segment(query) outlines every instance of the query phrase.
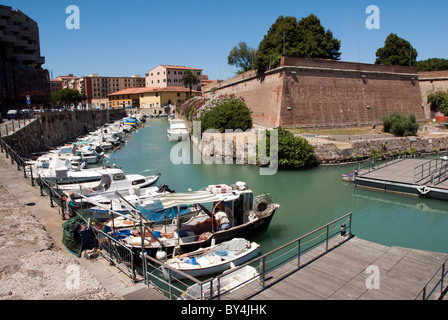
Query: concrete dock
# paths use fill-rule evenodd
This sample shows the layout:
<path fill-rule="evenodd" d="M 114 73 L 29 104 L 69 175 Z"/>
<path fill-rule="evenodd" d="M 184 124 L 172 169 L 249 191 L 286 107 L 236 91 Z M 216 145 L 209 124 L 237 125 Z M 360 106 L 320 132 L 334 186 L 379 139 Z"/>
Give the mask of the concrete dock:
<path fill-rule="evenodd" d="M 417 159 L 402 159 L 382 165 L 377 168 L 369 170 L 354 177 L 354 182 L 355 186 L 363 187 L 415 196 L 448 201 L 448 182 L 447 165 L 446 161 Z"/>
<path fill-rule="evenodd" d="M 354 237 L 348 240 L 333 240 L 334 248 L 314 261 L 313 256 L 318 247 L 306 255 L 310 262 L 298 270 L 296 260 L 291 261 L 265 275 L 267 287 L 261 291 L 259 283 L 253 282 L 226 296 L 225 299 L 278 300 L 407 300 L 422 299 L 421 291 L 447 258 L 448 254 L 432 252 L 399 247 L 389 247 Z M 436 293 L 430 299 L 436 299 L 441 295 Z M 437 282 L 441 277 L 433 279 Z M 448 285 L 445 280 L 445 287 Z"/>

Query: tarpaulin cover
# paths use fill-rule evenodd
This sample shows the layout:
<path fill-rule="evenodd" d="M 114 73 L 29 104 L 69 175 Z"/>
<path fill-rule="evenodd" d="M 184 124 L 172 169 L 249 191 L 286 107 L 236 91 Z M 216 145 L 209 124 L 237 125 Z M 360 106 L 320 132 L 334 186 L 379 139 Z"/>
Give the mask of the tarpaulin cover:
<path fill-rule="evenodd" d="M 136 206 L 136 209 L 140 211 L 144 217 L 151 221 L 158 221 L 166 219 L 171 219 L 177 216 L 179 211 L 177 206 L 165 209 L 160 201 L 156 201 L 152 204 L 141 206 Z M 179 205 L 180 215 L 191 213 L 191 211 L 187 205 L 183 204 L 184 205 Z"/>
<path fill-rule="evenodd" d="M 84 220 L 78 216 L 74 216 L 67 221 L 62 224 L 63 230 L 62 242 L 70 251 L 79 257 L 81 256 L 83 244 L 83 239 L 79 232 L 79 226 L 84 224 Z"/>

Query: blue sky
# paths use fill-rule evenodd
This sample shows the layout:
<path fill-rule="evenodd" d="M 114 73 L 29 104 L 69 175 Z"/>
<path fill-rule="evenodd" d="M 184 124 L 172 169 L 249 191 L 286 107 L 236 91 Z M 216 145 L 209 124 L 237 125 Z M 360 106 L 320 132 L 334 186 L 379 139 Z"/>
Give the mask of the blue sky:
<path fill-rule="evenodd" d="M 345 1 L 323 0 L 310 1 L 296 0 L 242 0 L 236 1 L 196 0 L 192 1 L 168 0 L 164 1 L 142 0 L 114 1 L 110 0 L 4 0 L 0 3 L 20 10 L 39 23 L 41 54 L 47 59 L 43 67 L 51 71 L 54 77 L 71 73 L 80 76 L 96 73 L 103 76 L 129 76 L 133 74 L 143 75 L 159 64 L 184 65 L 202 69 L 212 79 L 226 79 L 234 75 L 237 68 L 227 65 L 227 57 L 231 49 L 242 40 L 255 49 L 279 15 L 292 16 L 300 19 L 312 13 L 317 15 L 325 29 L 330 29 L 335 37 L 341 40 L 341 61 L 374 63 L 376 50 L 384 45 L 385 38 L 392 32 L 409 41 L 418 51 L 418 60 L 435 57 L 448 59 L 447 23 L 448 1 L 444 0 L 421 1 L 409 0 L 349 0 Z M 80 29 L 66 29 L 66 7 L 74 4 L 80 9 Z M 367 18 L 366 8 L 370 5 L 376 5 L 380 11 L 380 29 L 367 30 L 365 23 Z"/>

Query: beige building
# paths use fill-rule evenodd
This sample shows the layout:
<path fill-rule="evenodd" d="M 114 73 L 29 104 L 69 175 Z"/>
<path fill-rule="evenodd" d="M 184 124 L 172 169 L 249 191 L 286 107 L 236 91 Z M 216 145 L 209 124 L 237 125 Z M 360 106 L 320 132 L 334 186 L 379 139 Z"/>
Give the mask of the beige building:
<path fill-rule="evenodd" d="M 109 107 L 109 95 L 115 92 L 131 88 L 140 88 L 145 86 L 145 79 L 139 75 L 134 75 L 130 77 L 118 77 L 100 76 L 97 74 L 90 74 L 89 76 L 77 77 L 68 77 L 64 81 L 64 88 L 70 88 L 78 90 L 81 93 L 85 93 L 88 99 L 88 103 L 93 107 Z"/>
<path fill-rule="evenodd" d="M 195 86 L 194 85 L 192 89 L 199 91 L 201 90 L 202 76 L 202 69 L 188 67 L 184 66 L 168 65 L 160 65 L 149 71 L 146 75 L 146 87 L 154 87 L 158 88 L 169 87 L 184 87 L 182 80 L 183 76 L 187 70 L 192 70 L 198 77 L 200 82 Z"/>
<path fill-rule="evenodd" d="M 182 87 L 149 88 L 145 87 L 143 88 L 130 88 L 122 90 L 109 94 L 109 106 L 115 108 L 129 107 L 136 108 L 142 108 L 158 110 L 166 106 L 171 106 L 178 105 L 183 101 L 187 99 L 189 95 L 189 89 Z M 193 90 L 191 95 L 196 96 L 201 94 L 198 90 Z"/>

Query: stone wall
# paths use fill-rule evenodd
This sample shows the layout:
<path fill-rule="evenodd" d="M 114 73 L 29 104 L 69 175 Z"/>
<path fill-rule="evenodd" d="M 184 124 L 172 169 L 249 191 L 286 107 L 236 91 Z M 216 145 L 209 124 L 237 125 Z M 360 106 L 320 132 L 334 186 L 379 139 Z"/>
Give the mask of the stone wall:
<path fill-rule="evenodd" d="M 377 139 L 363 139 L 350 141 L 350 147 L 340 148 L 334 143 L 322 143 L 315 146 L 315 153 L 322 164 L 333 164 L 359 160 L 367 158 L 371 156 L 373 149 L 377 154 L 384 155 L 393 155 L 399 153 L 406 154 L 407 150 L 413 148 L 416 154 L 422 154 L 438 152 L 442 152 L 448 150 L 448 136 L 428 137 L 423 136 L 417 137 L 393 137 Z"/>
<path fill-rule="evenodd" d="M 419 82 L 421 91 L 422 103 L 424 107 L 425 113 L 426 118 L 431 120 L 439 116 L 444 115 L 440 112 L 434 112 L 430 110 L 430 105 L 427 101 L 428 92 L 432 91 L 436 91 L 439 89 L 448 90 L 448 70 L 444 71 L 419 72 Z"/>
<path fill-rule="evenodd" d="M 74 111 L 60 112 L 51 112 L 34 115 L 36 119 L 13 134 L 1 138 L 20 155 L 25 156 L 47 150 L 68 142 L 97 129 L 98 128 L 108 122 L 118 120 L 126 116 L 126 111 L 122 109 L 114 110 Z"/>
<path fill-rule="evenodd" d="M 374 123 L 380 123 L 383 117 L 393 110 L 407 115 L 415 114 L 418 121 L 425 121 L 424 111 L 421 105 L 421 96 L 416 68 L 365 64 L 317 59 L 287 58 L 283 57 L 280 66 L 259 76 L 253 71 L 246 72 L 226 81 L 214 82 L 204 88 L 204 95 L 219 94 L 234 94 L 238 96 L 242 96 L 253 113 L 254 124 L 270 127 L 282 126 L 287 127 L 328 127 L 370 125 Z"/>

